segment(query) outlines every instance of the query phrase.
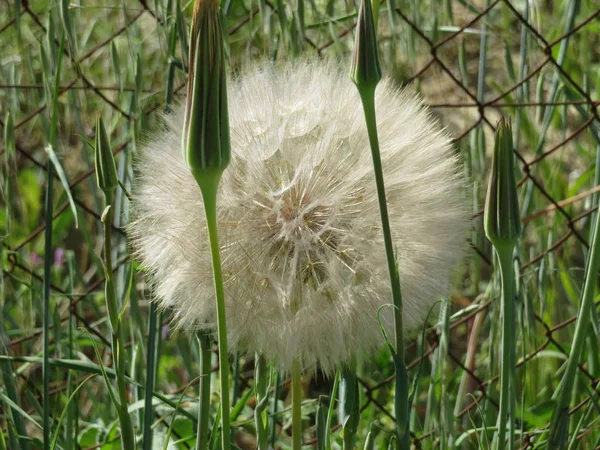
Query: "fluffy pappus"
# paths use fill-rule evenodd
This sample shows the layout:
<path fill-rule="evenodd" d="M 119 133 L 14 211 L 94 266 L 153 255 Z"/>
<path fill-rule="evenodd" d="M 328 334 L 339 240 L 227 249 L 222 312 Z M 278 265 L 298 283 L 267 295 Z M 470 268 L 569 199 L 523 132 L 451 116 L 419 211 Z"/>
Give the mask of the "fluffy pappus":
<path fill-rule="evenodd" d="M 264 65 L 232 79 L 229 85 L 232 160 L 221 180 L 217 206 L 230 344 L 246 352 L 260 352 L 286 370 L 296 358 L 305 369 L 319 366 L 329 373 L 343 362 L 366 356 L 384 344 L 377 317 L 378 308 L 392 302 L 369 144 L 359 94 L 345 72 L 332 63 L 291 63 L 281 67 Z M 376 88 L 377 122 L 393 239 L 398 255 L 404 306 L 404 329 L 409 330 L 423 326 L 426 315 L 441 296 L 448 295 L 449 281 L 467 246 L 469 211 L 464 178 L 449 140 L 414 94 L 397 88 L 387 79 Z M 137 162 L 133 209 L 135 218 L 128 231 L 138 259 L 148 271 L 156 300 L 174 311 L 177 323 L 185 329 L 214 328 L 215 304 L 209 245 L 200 191 L 183 158 L 180 147 L 184 112 L 181 108 L 166 118 L 168 129 L 152 136 L 141 149 Z M 381 318 L 391 334 L 393 330 L 392 307 L 382 309 Z"/>

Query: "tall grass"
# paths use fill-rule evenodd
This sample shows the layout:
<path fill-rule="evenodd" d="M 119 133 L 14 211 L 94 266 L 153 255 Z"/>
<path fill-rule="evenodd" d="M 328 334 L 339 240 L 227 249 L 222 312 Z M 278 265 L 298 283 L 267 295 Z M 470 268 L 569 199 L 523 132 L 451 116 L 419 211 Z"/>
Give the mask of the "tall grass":
<path fill-rule="evenodd" d="M 51 0 L 47 2 L 0 2 L 0 126 L 5 139 L 0 145 L 2 209 L 0 213 L 1 264 L 0 313 L 0 449 L 50 448 L 83 449 L 120 447 L 123 435 L 140 448 L 217 448 L 221 443 L 217 425 L 223 412 L 217 401 L 221 379 L 212 366 L 211 344 L 169 326 L 171 314 L 151 306 L 152 293 L 124 240 L 135 155 L 146 133 L 163 126 L 156 117 L 181 95 L 186 77 L 191 2 L 168 0 L 92 4 Z M 516 250 L 501 266 L 515 272 L 514 315 L 517 325 L 512 331 L 515 405 L 508 409 L 516 448 L 595 448 L 600 446 L 598 394 L 600 332 L 596 286 L 600 124 L 594 108 L 599 98 L 598 6 L 591 0 L 532 3 L 464 0 L 380 1 L 378 35 L 382 71 L 400 83 L 411 82 L 453 136 L 472 188 L 473 207 L 472 252 L 459 269 L 440 322 L 427 329 L 422 340 L 402 335 L 407 395 L 413 395 L 407 439 L 420 448 L 490 448 L 498 428 L 499 407 L 507 392 L 500 389 L 502 331 L 500 278 L 492 275 L 493 248 L 485 238 L 481 217 L 493 146 L 493 127 L 501 114 L 514 117 L 515 171 L 524 232 Z M 340 407 L 339 382 L 316 373 L 290 383 L 258 357 L 239 357 L 239 376 L 231 382 L 240 389 L 231 406 L 232 443 L 241 448 L 297 447 L 382 449 L 397 445 L 395 431 L 407 416 L 395 415 L 393 379 L 397 366 L 387 349 L 355 366 L 360 414 L 356 431 L 345 431 L 335 411 Z M 352 2 L 256 1 L 224 1 L 226 25 L 230 33 L 227 50 L 233 73 L 261 58 L 279 60 L 319 55 L 349 63 L 357 14 Z M 116 189 L 111 239 L 103 238 L 103 196 L 93 178 L 93 141 L 96 116 L 102 115 L 110 132 L 120 184 Z M 122 350 L 115 350 L 104 289 L 102 242 L 110 243 L 117 296 L 135 295 L 123 313 Z M 119 413 L 114 409 L 103 373 L 119 395 Z M 201 400 L 186 386 L 196 378 Z M 301 426 L 303 434 L 292 434 L 292 422 Z M 131 418 L 131 437 L 127 437 L 126 418 Z M 302 396 L 301 411 L 291 403 Z M 471 21 L 489 6 L 489 10 L 480 20 Z M 432 43 L 448 40 L 432 52 Z M 135 279 L 129 286 L 130 261 Z M 125 353 L 129 361 L 117 363 Z"/>

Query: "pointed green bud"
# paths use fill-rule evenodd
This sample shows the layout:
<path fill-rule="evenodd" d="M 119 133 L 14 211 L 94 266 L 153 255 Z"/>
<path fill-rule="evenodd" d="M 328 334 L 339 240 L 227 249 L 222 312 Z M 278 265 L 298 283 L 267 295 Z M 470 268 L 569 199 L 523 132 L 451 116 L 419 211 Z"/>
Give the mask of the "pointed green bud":
<path fill-rule="evenodd" d="M 209 174 L 222 173 L 230 161 L 230 136 L 227 99 L 224 40 L 218 0 L 196 0 L 192 19 L 189 58 L 189 73 L 182 146 L 184 157 L 196 180 Z"/>
<path fill-rule="evenodd" d="M 371 0 L 361 0 L 356 28 L 355 45 L 351 64 L 350 77 L 357 86 L 360 92 L 364 89 L 370 89 L 374 90 L 382 76 L 378 55 L 377 38 L 377 33 L 373 15 Z"/>
<path fill-rule="evenodd" d="M 487 236 L 497 250 L 501 248 L 513 249 L 520 235 L 521 227 L 516 183 L 514 175 L 514 161 L 512 135 L 512 128 L 510 123 L 501 118 L 498 123 L 496 132 L 493 157 L 484 215 L 484 227 Z"/>
<path fill-rule="evenodd" d="M 114 156 L 111 149 L 109 139 L 101 117 L 98 117 L 96 124 L 95 151 L 95 163 L 97 183 L 100 188 L 108 199 L 112 196 L 118 185 L 118 179 Z"/>

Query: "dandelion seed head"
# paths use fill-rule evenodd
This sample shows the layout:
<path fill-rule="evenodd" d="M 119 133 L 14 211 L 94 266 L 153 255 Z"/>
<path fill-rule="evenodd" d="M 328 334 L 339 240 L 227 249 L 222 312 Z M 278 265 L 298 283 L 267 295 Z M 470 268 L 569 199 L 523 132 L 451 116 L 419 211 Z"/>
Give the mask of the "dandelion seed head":
<path fill-rule="evenodd" d="M 359 95 L 345 71 L 331 63 L 295 63 L 282 67 L 264 66 L 244 73 L 229 84 L 232 160 L 221 181 L 217 206 L 229 339 L 234 348 L 250 352 L 259 352 L 287 370 L 295 358 L 306 368 L 320 367 L 332 372 L 340 363 L 369 355 L 384 344 L 377 316 L 380 306 L 392 303 L 369 144 Z M 469 215 L 463 179 L 448 136 L 437 126 L 416 95 L 398 89 L 385 79 L 376 90 L 376 111 L 391 229 L 398 256 L 403 297 L 404 327 L 409 331 L 423 326 L 426 315 L 441 296 L 448 294 L 449 280 L 465 249 Z M 129 228 L 135 253 L 149 273 L 155 296 L 162 306 L 172 308 L 180 327 L 215 329 L 215 308 L 211 262 L 201 194 L 179 151 L 184 112 L 180 109 L 166 118 L 168 129 L 151 137 L 139 153 L 134 201 L 135 220 Z M 393 308 L 384 308 L 380 316 L 389 333 L 393 332 Z"/>

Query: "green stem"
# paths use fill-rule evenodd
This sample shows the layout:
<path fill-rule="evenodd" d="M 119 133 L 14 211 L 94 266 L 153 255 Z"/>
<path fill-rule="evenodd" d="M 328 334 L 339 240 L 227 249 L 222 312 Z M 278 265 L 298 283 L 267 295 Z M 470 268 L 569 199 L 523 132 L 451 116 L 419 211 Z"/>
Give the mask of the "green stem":
<path fill-rule="evenodd" d="M 50 337 L 49 332 L 51 312 L 50 311 L 50 286 L 52 254 L 52 234 L 53 226 L 52 222 L 53 210 L 53 191 L 54 165 L 49 159 L 47 165 L 47 171 L 46 208 L 44 264 L 43 303 L 43 400 L 43 436 L 44 450 L 50 449 L 50 394 L 49 385 L 50 381 L 49 348 L 49 341 Z"/>
<path fill-rule="evenodd" d="M 402 323 L 403 312 L 399 270 L 398 269 L 394 252 L 388 213 L 383 174 L 376 123 L 375 104 L 375 87 L 359 89 L 362 102 L 371 150 L 384 240 L 388 269 L 390 277 L 394 310 L 395 338 L 395 354 L 394 358 L 396 373 L 395 400 L 395 410 L 397 426 L 396 432 L 397 436 L 396 445 L 398 450 L 409 450 L 410 446 L 408 429 L 409 423 L 408 396 L 408 376 L 404 362 L 403 321 Z"/>
<path fill-rule="evenodd" d="M 514 416 L 516 404 L 516 379 L 515 366 L 516 360 L 514 336 L 515 331 L 514 308 L 514 269 L 512 259 L 513 247 L 502 249 L 496 249 L 500 266 L 502 286 L 502 353 L 500 383 L 500 400 L 498 422 L 498 431 L 497 449 L 507 448 L 511 450 L 515 449 L 514 434 Z M 505 447 L 507 421 L 508 419 L 508 447 Z"/>
<path fill-rule="evenodd" d="M 151 450 L 153 441 L 153 431 L 151 427 L 154 418 L 153 399 L 152 392 L 153 394 L 156 379 L 157 355 L 156 346 L 157 348 L 157 336 L 159 332 L 157 325 L 157 320 L 158 314 L 156 302 L 151 302 L 150 307 L 147 348 L 146 384 L 144 394 L 145 397 L 144 402 L 143 440 L 144 450 Z"/>
<path fill-rule="evenodd" d="M 280 371 L 277 371 L 275 377 L 274 389 L 272 407 L 270 413 L 272 417 L 276 416 L 278 412 L 278 400 L 280 395 L 281 373 Z M 273 419 L 270 423 L 270 444 L 271 448 L 275 448 L 275 446 L 277 439 L 277 421 Z"/>
<path fill-rule="evenodd" d="M 294 361 L 292 365 L 292 450 L 301 450 L 302 446 L 302 419 L 301 414 L 302 392 L 302 377 L 299 361 Z"/>
<path fill-rule="evenodd" d="M 266 412 L 268 404 L 268 367 L 265 359 L 261 355 L 257 354 L 255 360 L 256 367 L 255 370 L 255 391 L 257 403 L 255 410 L 255 422 L 258 444 L 258 450 L 268 450 L 268 421 Z"/>
<path fill-rule="evenodd" d="M 127 401 L 126 360 L 125 340 L 114 289 L 112 282 L 112 258 L 111 229 L 113 221 L 113 204 L 114 196 L 109 193 L 105 193 L 105 199 L 106 205 L 110 207 L 106 213 L 103 224 L 104 232 L 104 261 L 106 269 L 106 273 L 107 293 L 106 298 L 112 330 L 112 346 L 119 398 L 118 413 L 121 431 L 121 441 L 123 450 L 133 450 L 136 448 L 135 443 L 135 435 L 130 417 L 128 412 Z"/>
<path fill-rule="evenodd" d="M 239 353 L 235 352 L 230 361 L 231 380 L 231 389 L 230 404 L 235 406 L 240 396 L 240 388 L 242 387 L 240 381 L 240 362 Z M 231 439 L 234 440 L 235 438 L 235 430 L 233 427 L 231 430 Z"/>
<path fill-rule="evenodd" d="M 231 448 L 229 385 L 229 368 L 227 334 L 226 316 L 223 281 L 218 238 L 216 204 L 218 186 L 222 172 L 217 171 L 194 174 L 200 187 L 203 199 L 211 251 L 215 292 L 217 316 L 220 376 L 222 449 L 227 450 Z"/>
<path fill-rule="evenodd" d="M 572 345 L 565 373 L 561 381 L 557 398 L 558 399 L 551 423 L 548 449 L 553 450 L 564 448 L 567 437 L 568 429 L 569 408 L 574 390 L 574 384 L 584 346 L 589 324 L 592 314 L 597 276 L 600 265 L 600 214 L 596 214 L 596 220 L 592 235 L 584 284 Z"/>
<path fill-rule="evenodd" d="M 196 450 L 208 450 L 209 431 L 210 403 L 211 362 L 211 346 L 209 337 L 206 332 L 200 331 L 198 334 L 198 338 L 200 354 L 200 370 L 199 393 L 199 410 L 197 432 Z"/>
<path fill-rule="evenodd" d="M 53 211 L 53 182 L 55 174 L 54 164 L 49 157 L 47 164 L 47 179 L 45 213 L 45 232 L 44 265 L 43 296 L 43 413 L 43 449 L 48 450 L 50 446 L 50 394 L 49 385 L 50 379 L 49 350 L 50 306 L 51 263 L 52 259 Z M 65 39 L 65 33 L 63 29 L 61 37 L 56 64 L 56 71 L 53 82 L 52 107 L 49 142 L 51 146 L 55 146 L 56 135 L 58 124 L 58 107 L 59 87 L 62 65 L 62 55 Z"/>

